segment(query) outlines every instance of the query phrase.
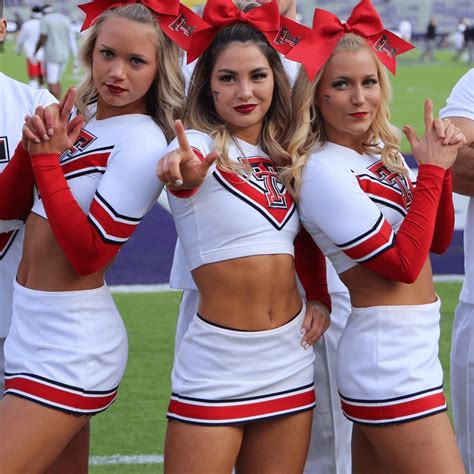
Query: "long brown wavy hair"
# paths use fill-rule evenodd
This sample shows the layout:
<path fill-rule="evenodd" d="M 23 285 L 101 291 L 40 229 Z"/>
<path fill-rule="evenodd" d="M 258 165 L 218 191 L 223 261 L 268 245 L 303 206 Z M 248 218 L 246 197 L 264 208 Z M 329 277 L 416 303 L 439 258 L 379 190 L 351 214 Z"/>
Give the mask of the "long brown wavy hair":
<path fill-rule="evenodd" d="M 228 155 L 228 150 L 232 137 L 232 133 L 227 124 L 216 112 L 210 84 L 211 74 L 218 57 L 232 42 L 255 44 L 267 59 L 273 71 L 274 83 L 273 98 L 269 109 L 265 117 L 260 137 L 259 144 L 265 153 L 269 155 L 276 164 L 283 164 L 288 162 L 289 158 L 288 152 L 281 144 L 291 119 L 290 112 L 290 90 L 287 76 L 279 55 L 275 49 L 271 47 L 263 34 L 247 24 L 238 22 L 221 29 L 210 46 L 199 59 L 193 72 L 184 114 L 184 127 L 199 130 L 213 137 L 216 149 L 220 151 L 220 156 L 217 162 L 220 168 L 232 172 L 243 173 L 247 167 L 231 161 Z"/>

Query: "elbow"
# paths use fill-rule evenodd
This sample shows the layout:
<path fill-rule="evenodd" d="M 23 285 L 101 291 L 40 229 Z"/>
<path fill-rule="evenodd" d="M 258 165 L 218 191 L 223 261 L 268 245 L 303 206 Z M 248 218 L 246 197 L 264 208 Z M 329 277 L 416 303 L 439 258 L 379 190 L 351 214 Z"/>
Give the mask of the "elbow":
<path fill-rule="evenodd" d="M 70 260 L 70 262 L 75 271 L 82 277 L 86 277 L 90 275 L 94 274 L 101 270 L 106 266 L 107 262 L 104 262 L 98 259 L 88 259 L 84 258 L 77 261 Z"/>
<path fill-rule="evenodd" d="M 450 245 L 450 242 L 447 242 L 447 243 L 432 245 L 431 249 L 430 247 L 430 252 L 440 255 L 445 253 L 448 249 Z"/>
<path fill-rule="evenodd" d="M 398 280 L 401 282 L 407 284 L 413 284 L 417 279 L 419 275 L 419 272 L 415 274 L 414 272 L 410 272 L 406 274 L 402 276 L 403 277 Z"/>
<path fill-rule="evenodd" d="M 383 276 L 391 280 L 400 282 L 406 284 L 413 284 L 417 279 L 421 271 L 421 268 L 408 268 L 403 270 L 395 272 L 391 272 Z"/>

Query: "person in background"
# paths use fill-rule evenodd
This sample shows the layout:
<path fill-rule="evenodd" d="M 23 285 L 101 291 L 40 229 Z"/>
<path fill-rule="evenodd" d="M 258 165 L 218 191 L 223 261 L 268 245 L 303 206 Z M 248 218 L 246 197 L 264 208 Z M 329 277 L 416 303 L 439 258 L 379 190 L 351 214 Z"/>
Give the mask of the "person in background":
<path fill-rule="evenodd" d="M 36 107 L 45 107 L 57 101 L 47 90 L 36 91 L 30 87 L 11 78 L 0 72 L 0 172 L 9 164 L 20 138 L 25 115 L 34 115 Z M 13 284 L 21 254 L 24 228 L 22 220 L 15 219 L 8 221 L 0 221 L 0 356 L 0 398 L 3 398 L 4 386 L 4 368 L 3 347 L 9 328 L 11 320 Z M 6 20 L 3 14 L 4 2 L 0 1 L 0 40 L 6 36 Z M 14 201 L 15 195 L 13 194 L 6 199 Z"/>
<path fill-rule="evenodd" d="M 464 18 L 460 18 L 457 25 L 455 30 L 453 36 L 454 45 L 456 52 L 452 59 L 454 61 L 462 60 L 466 50 L 465 32 L 467 27 L 466 21 Z"/>
<path fill-rule="evenodd" d="M 422 62 L 426 60 L 431 61 L 429 62 L 434 62 L 435 60 L 434 52 L 436 48 L 436 35 L 437 23 L 434 18 L 430 18 L 427 26 L 425 35 L 424 40 L 424 49 L 420 57 L 420 61 Z"/>
<path fill-rule="evenodd" d="M 467 474 L 474 474 L 474 413 L 472 408 L 474 404 L 474 249 L 474 69 L 471 69 L 458 81 L 446 101 L 446 106 L 440 110 L 440 117 L 447 118 L 463 132 L 467 140 L 466 146 L 459 151 L 456 161 L 453 166 L 453 191 L 470 197 L 464 230 L 464 267 L 465 275 L 452 329 L 451 364 L 451 396 L 456 438 L 464 463 Z"/>
<path fill-rule="evenodd" d="M 73 62 L 73 68 L 77 70 L 77 44 L 70 19 L 50 5 L 46 5 L 43 9 L 44 16 L 41 21 L 40 28 L 40 36 L 36 45 L 34 53 L 36 55 L 44 46 L 44 73 L 46 82 L 49 90 L 55 97 L 60 98 L 62 90 L 61 81 L 70 57 L 72 56 Z"/>
<path fill-rule="evenodd" d="M 413 30 L 411 22 L 408 19 L 404 19 L 399 23 L 398 28 L 400 35 L 403 39 L 407 41 L 411 41 L 412 31 Z"/>
<path fill-rule="evenodd" d="M 40 37 L 40 26 L 42 15 L 43 17 L 42 10 L 39 6 L 32 6 L 30 19 L 27 20 L 22 24 L 21 29 L 17 37 L 16 48 L 17 54 L 25 53 L 27 64 L 27 71 L 30 87 L 37 88 L 43 84 L 43 78 L 42 63 L 44 56 L 44 48 L 40 49 L 35 53 L 37 43 Z"/>

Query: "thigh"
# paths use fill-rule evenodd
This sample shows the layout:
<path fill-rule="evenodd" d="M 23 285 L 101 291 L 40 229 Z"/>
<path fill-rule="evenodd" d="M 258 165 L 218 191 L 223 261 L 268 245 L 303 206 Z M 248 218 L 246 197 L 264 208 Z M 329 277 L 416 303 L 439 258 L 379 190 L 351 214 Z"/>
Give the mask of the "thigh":
<path fill-rule="evenodd" d="M 47 471 L 47 474 L 88 474 L 90 431 L 90 422 L 87 422 L 85 426 L 77 433 L 63 450 L 58 457 Z"/>
<path fill-rule="evenodd" d="M 63 450 L 80 430 L 87 424 L 89 417 L 84 416 L 78 417 L 50 408 L 41 405 L 19 397 L 8 395 L 0 403 L 0 456 L 3 472 L 14 473 L 30 472 L 28 473 L 44 472 L 57 458 Z"/>
<path fill-rule="evenodd" d="M 358 425 L 357 429 L 364 434 L 371 447 L 383 464 L 384 472 L 389 472 L 395 474 L 417 474 L 421 473 L 440 474 L 462 474 L 464 470 L 451 426 L 446 411 L 435 415 L 397 425 L 381 426 Z"/>
<path fill-rule="evenodd" d="M 384 467 L 377 453 L 367 437 L 361 428 L 360 425 L 354 424 L 352 434 L 352 474 L 384 474 Z"/>
<path fill-rule="evenodd" d="M 272 420 L 255 422 L 246 426 L 241 448 L 236 465 L 236 472 L 240 474 L 254 473 L 269 474 L 295 474 L 303 472 L 308 450 L 311 430 L 313 410 L 301 413 L 280 417 Z"/>
<path fill-rule="evenodd" d="M 164 456 L 164 474 L 200 474 L 205 473 L 230 474 L 235 463 L 241 444 L 244 430 L 243 426 L 210 426 L 198 425 L 169 420 L 166 433 Z"/>

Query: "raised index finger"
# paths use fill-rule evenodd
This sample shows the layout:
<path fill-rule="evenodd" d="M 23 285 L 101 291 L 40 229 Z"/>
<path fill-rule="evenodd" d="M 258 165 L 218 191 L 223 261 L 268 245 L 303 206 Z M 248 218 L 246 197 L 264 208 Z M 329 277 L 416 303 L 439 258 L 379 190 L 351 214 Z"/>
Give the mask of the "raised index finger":
<path fill-rule="evenodd" d="M 183 124 L 182 124 L 181 120 L 176 120 L 175 123 L 175 128 L 176 136 L 178 140 L 180 151 L 185 153 L 190 152 L 192 151 L 186 136 Z"/>
<path fill-rule="evenodd" d="M 426 99 L 424 105 L 424 114 L 425 132 L 430 132 L 433 126 L 433 104 L 431 100 L 432 99 Z"/>
<path fill-rule="evenodd" d="M 76 100 L 77 94 L 77 89 L 73 87 L 70 87 L 66 94 L 62 99 L 59 104 L 60 116 L 60 120 L 64 123 L 68 121 L 70 115 Z"/>

